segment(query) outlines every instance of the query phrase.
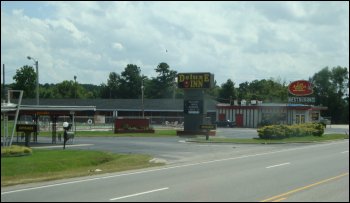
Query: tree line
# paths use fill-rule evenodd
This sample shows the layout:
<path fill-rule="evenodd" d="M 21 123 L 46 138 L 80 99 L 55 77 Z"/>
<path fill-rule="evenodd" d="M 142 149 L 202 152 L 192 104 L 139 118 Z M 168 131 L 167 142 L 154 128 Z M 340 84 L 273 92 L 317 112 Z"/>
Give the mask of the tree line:
<path fill-rule="evenodd" d="M 134 64 L 128 64 L 120 74 L 116 72 L 110 72 L 107 80 L 99 85 L 85 84 L 80 84 L 72 80 L 65 80 L 60 83 L 54 84 L 40 84 L 39 98 L 61 99 L 63 98 L 90 99 L 95 99 L 99 98 L 108 99 L 136 99 L 141 98 L 142 90 L 144 91 L 144 98 L 149 99 L 174 98 L 183 98 L 183 91 L 177 88 L 175 80 L 177 75 L 177 71 L 171 69 L 167 63 L 161 62 L 154 70 L 158 76 L 149 78 L 141 73 L 141 68 Z M 346 67 L 337 66 L 331 68 L 325 67 L 308 79 L 313 85 L 315 101 L 315 105 L 319 105 L 328 107 L 327 111 L 323 112 L 323 117 L 332 117 L 332 122 L 339 123 L 349 123 L 349 73 Z M 230 79 L 220 85 L 215 83 L 213 88 L 205 90 L 208 97 L 223 103 L 228 103 L 233 104 L 235 100 L 259 100 L 265 103 L 273 102 L 280 103 L 287 103 L 288 99 L 288 84 L 280 79 L 269 78 L 271 79 L 254 80 L 250 82 L 246 81 L 237 85 Z M 6 86 L 10 89 L 24 90 L 23 98 L 35 98 L 35 87 L 36 75 L 33 67 L 29 66 L 24 66 L 17 70 L 13 78 L 15 82 Z"/>

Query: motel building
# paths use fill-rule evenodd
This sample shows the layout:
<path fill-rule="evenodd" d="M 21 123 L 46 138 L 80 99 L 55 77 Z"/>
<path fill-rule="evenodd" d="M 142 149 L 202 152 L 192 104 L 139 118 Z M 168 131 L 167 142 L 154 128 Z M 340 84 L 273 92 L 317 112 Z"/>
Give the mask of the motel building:
<path fill-rule="evenodd" d="M 235 122 L 237 127 L 257 128 L 261 125 L 272 124 L 288 124 L 288 125 L 305 123 L 310 122 L 319 122 L 321 118 L 321 111 L 327 110 L 327 107 L 323 107 L 304 104 L 284 103 L 285 104 L 277 103 L 263 103 L 260 101 L 252 100 L 248 103 L 246 100 L 242 100 L 239 105 L 235 99 L 234 105 L 224 104 L 218 103 L 216 107 L 217 109 L 216 114 L 217 112 L 216 118 L 221 121 L 225 120 L 229 120 Z"/>

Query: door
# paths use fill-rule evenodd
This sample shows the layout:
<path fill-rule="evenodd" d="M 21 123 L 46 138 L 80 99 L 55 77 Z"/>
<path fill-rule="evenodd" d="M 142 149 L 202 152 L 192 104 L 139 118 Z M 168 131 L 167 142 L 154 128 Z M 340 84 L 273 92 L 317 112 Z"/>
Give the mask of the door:
<path fill-rule="evenodd" d="M 236 126 L 239 127 L 243 127 L 243 114 L 236 114 L 235 116 L 236 122 Z"/>
<path fill-rule="evenodd" d="M 219 121 L 225 121 L 226 119 L 226 114 L 222 113 L 220 113 L 219 116 Z"/>

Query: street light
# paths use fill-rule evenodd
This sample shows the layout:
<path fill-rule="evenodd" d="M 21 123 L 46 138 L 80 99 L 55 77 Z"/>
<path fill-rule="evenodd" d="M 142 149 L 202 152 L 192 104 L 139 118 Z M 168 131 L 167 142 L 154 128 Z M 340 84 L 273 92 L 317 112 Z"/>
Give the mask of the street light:
<path fill-rule="evenodd" d="M 177 83 L 177 77 L 174 77 L 173 86 L 173 100 L 175 100 L 175 94 Z"/>
<path fill-rule="evenodd" d="M 29 60 L 33 60 L 35 62 L 36 70 L 36 105 L 39 105 L 39 80 L 38 65 L 38 60 L 35 60 L 33 57 L 27 56 L 28 61 Z"/>

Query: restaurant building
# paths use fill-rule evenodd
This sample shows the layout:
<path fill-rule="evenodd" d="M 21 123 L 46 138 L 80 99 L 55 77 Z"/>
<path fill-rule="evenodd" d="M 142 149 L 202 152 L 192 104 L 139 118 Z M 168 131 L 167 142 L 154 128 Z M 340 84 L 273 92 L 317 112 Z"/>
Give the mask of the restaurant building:
<path fill-rule="evenodd" d="M 243 127 L 256 128 L 262 125 L 271 124 L 286 124 L 290 125 L 311 122 L 319 122 L 321 118 L 321 111 L 327 110 L 327 107 L 323 107 L 310 105 L 300 104 L 292 104 L 270 103 L 264 103 L 253 100 L 248 104 L 243 100 L 240 105 L 217 104 L 217 118 L 221 121 L 226 120 L 230 120 L 235 122 L 237 127 Z"/>

